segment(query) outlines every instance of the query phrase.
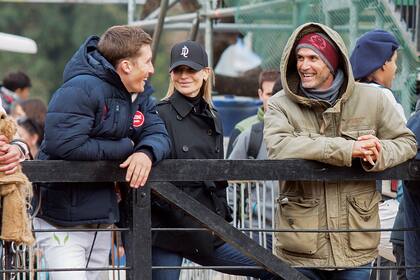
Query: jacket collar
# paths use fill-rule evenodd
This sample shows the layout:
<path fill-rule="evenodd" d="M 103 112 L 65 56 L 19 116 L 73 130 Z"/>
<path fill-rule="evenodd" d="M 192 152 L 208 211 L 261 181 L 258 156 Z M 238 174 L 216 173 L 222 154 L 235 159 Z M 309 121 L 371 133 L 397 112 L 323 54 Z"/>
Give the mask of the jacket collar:
<path fill-rule="evenodd" d="M 181 117 L 184 118 L 193 110 L 193 104 L 186 100 L 179 92 L 175 90 L 173 95 L 170 98 L 171 103 L 174 108 Z"/>
<path fill-rule="evenodd" d="M 195 106 L 191 103 L 185 98 L 179 92 L 175 90 L 173 95 L 170 98 L 170 102 L 172 106 L 176 111 L 178 115 L 184 118 L 193 110 L 194 107 Z M 217 121 L 218 117 L 217 113 L 216 115 L 217 110 L 215 108 L 211 109 L 207 106 L 207 108 L 203 113 L 202 115 L 209 118 L 213 119 L 215 130 L 218 134 L 222 134 L 222 129 L 221 122 Z"/>

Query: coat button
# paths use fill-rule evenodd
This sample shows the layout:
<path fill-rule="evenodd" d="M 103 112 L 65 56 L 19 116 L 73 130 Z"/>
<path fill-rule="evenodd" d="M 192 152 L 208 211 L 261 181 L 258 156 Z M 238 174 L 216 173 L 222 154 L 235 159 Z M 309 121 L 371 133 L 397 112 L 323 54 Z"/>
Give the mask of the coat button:
<path fill-rule="evenodd" d="M 196 247 L 194 250 L 195 255 L 196 254 L 200 253 L 199 252 L 199 251 Z"/>
<path fill-rule="evenodd" d="M 179 115 L 176 116 L 177 120 L 181 121 L 182 119 L 183 118 Z"/>
<path fill-rule="evenodd" d="M 185 152 L 188 152 L 189 150 L 188 146 L 187 145 L 183 145 L 182 149 L 184 153 Z"/>
<path fill-rule="evenodd" d="M 220 152 L 220 148 L 218 147 L 215 148 L 215 153 L 219 153 Z"/>
<path fill-rule="evenodd" d="M 207 133 L 210 137 L 211 135 L 212 137 L 213 133 L 212 129 L 208 129 Z"/>

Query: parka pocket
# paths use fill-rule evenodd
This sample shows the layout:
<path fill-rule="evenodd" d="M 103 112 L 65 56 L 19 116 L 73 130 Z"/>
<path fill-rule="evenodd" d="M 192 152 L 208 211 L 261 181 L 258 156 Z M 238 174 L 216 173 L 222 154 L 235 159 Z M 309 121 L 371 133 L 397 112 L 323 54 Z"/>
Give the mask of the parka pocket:
<path fill-rule="evenodd" d="M 114 139 L 120 139 L 126 137 L 127 132 L 129 124 L 128 118 L 129 114 L 127 104 L 124 100 L 112 98 L 107 98 L 105 104 L 104 110 L 101 122 L 92 130 L 91 135 L 95 137 Z"/>
<path fill-rule="evenodd" d="M 376 135 L 376 134 L 375 130 L 371 129 L 363 129 L 359 130 L 351 130 L 341 131 L 341 134 L 344 138 L 352 140 L 357 140 L 358 138 L 358 137 L 366 135 Z"/>
<path fill-rule="evenodd" d="M 381 195 L 375 191 L 374 192 L 370 191 L 370 192 L 347 196 L 348 204 L 348 221 L 349 229 L 380 229 L 380 224 L 378 208 L 378 203 L 381 199 Z M 379 245 L 380 239 L 380 232 L 349 232 L 349 247 L 354 250 L 364 250 L 375 249 Z"/>
<path fill-rule="evenodd" d="M 280 198 L 277 214 L 277 221 L 280 229 L 289 230 L 318 229 L 319 225 L 319 200 L 284 196 Z M 294 253 L 311 255 L 316 253 L 318 248 L 318 241 L 319 233 L 309 232 L 278 232 L 276 235 L 276 248 Z"/>

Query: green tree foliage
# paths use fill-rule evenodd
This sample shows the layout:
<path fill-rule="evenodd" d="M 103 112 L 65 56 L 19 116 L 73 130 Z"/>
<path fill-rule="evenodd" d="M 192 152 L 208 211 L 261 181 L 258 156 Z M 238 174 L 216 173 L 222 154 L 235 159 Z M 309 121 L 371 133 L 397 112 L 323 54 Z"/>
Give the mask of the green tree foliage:
<path fill-rule="evenodd" d="M 72 55 L 88 36 L 94 34 L 100 35 L 110 26 L 118 24 L 125 24 L 127 20 L 126 5 L 56 4 L 2 3 L 0 7 L 0 32 L 9 33 L 28 37 L 35 40 L 38 45 L 38 54 L 20 54 L 8 52 L 0 52 L 0 78 L 10 71 L 22 70 L 28 73 L 32 80 L 33 85 L 32 94 L 48 101 L 51 95 L 62 82 L 62 73 L 65 65 Z"/>

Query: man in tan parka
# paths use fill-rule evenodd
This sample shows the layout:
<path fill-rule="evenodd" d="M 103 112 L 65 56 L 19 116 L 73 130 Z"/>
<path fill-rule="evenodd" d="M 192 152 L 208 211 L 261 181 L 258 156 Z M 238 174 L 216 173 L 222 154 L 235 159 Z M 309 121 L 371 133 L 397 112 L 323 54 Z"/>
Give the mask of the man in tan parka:
<path fill-rule="evenodd" d="M 417 149 L 415 138 L 393 106 L 378 88 L 355 82 L 344 42 L 337 32 L 321 24 L 315 23 L 307 23 L 297 28 L 290 37 L 283 52 L 280 69 L 283 90 L 271 97 L 265 117 L 264 135 L 270 159 L 288 159 L 292 158 L 314 160 L 338 166 L 351 166 L 361 164 L 366 171 L 381 171 L 414 157 Z M 322 230 L 380 228 L 378 206 L 381 196 L 376 190 L 375 181 L 320 181 L 316 182 L 288 181 L 281 187 L 276 221 L 278 229 L 324 229 Z M 369 269 L 359 268 L 363 266 L 369 266 L 376 256 L 380 237 L 380 232 L 336 232 L 326 233 L 278 232 L 275 236 L 273 249 L 276 255 L 290 264 L 298 266 L 347 267 L 355 267 L 351 269 L 332 270 L 328 269 L 298 269 L 311 279 L 369 279 Z"/>

